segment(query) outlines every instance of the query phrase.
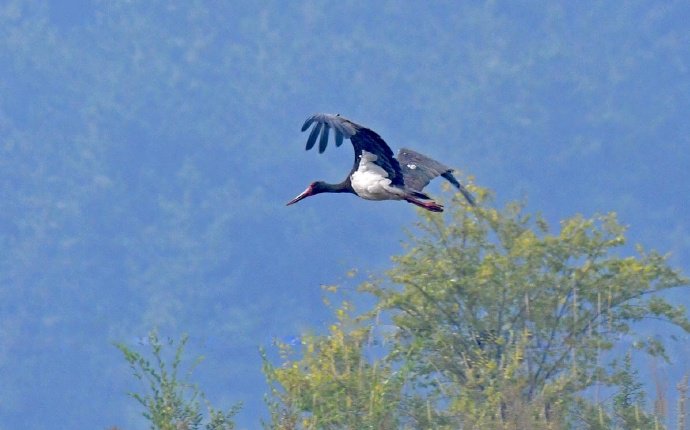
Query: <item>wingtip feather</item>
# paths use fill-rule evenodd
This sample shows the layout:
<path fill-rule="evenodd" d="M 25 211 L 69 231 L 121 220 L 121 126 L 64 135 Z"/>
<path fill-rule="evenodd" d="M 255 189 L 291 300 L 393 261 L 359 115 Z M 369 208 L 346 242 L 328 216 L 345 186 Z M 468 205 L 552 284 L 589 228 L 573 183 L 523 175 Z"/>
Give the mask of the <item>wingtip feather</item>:
<path fill-rule="evenodd" d="M 313 115 L 308 118 L 305 121 L 301 129 L 302 132 L 306 131 L 311 125 L 315 120 L 315 115 Z"/>
<path fill-rule="evenodd" d="M 470 192 L 461 185 L 459 189 L 459 191 L 460 191 L 471 206 L 476 207 L 476 202 L 474 198 Z"/>
<path fill-rule="evenodd" d="M 465 198 L 471 206 L 476 206 L 475 200 L 471 193 L 452 175 L 452 170 L 448 170 L 441 175 L 443 177 L 456 187 Z"/>
<path fill-rule="evenodd" d="M 323 127 L 319 144 L 319 153 L 323 153 L 325 150 L 327 146 L 330 127 L 326 122 Z"/>
<path fill-rule="evenodd" d="M 318 122 L 317 122 L 310 134 L 306 145 L 306 150 L 309 150 L 315 145 L 317 137 L 322 127 L 322 123 Z"/>

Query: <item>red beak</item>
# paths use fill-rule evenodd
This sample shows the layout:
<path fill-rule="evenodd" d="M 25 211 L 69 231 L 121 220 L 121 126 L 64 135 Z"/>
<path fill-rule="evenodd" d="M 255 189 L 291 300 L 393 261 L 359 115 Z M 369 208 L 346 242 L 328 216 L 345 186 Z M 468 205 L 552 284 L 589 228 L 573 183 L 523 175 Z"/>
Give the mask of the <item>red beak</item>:
<path fill-rule="evenodd" d="M 297 196 L 285 205 L 291 205 L 296 203 L 303 199 L 312 195 L 313 194 L 313 190 L 311 186 L 309 186 L 306 190 Z"/>

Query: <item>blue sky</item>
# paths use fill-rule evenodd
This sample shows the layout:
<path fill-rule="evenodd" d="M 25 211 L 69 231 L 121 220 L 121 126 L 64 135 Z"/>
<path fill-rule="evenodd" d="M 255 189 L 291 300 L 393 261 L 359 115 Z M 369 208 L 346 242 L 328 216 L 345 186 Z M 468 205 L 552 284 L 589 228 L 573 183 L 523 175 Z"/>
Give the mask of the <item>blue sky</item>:
<path fill-rule="evenodd" d="M 136 387 L 113 342 L 134 342 L 156 326 L 163 335 L 191 334 L 191 353 L 207 357 L 196 375 L 216 405 L 246 404 L 238 419 L 245 428 L 255 428 L 264 407 L 258 347 L 321 325 L 330 318 L 321 303 L 321 284 L 354 283 L 345 273 L 356 267 L 363 276 L 387 269 L 417 216 L 413 206 L 398 202 L 372 203 L 344 195 L 318 196 L 287 208 L 283 205 L 313 180 L 341 181 L 352 165 L 350 147 L 331 148 L 322 155 L 304 151 L 303 119 L 314 112 L 338 112 L 377 131 L 395 149 L 408 146 L 443 161 L 496 193 L 496 204 L 525 198 L 529 212 L 542 212 L 555 228 L 564 217 L 617 211 L 633 242 L 669 254 L 672 265 L 690 273 L 690 208 L 689 204 L 690 112 L 690 6 L 683 1 L 571 2 L 377 2 L 262 2 L 77 0 L 73 1 L 10 0 L 0 5 L 0 245 L 0 429 L 141 427 L 137 405 L 124 394 Z M 430 186 L 431 194 L 441 194 L 439 185 Z M 673 372 L 688 371 L 678 362 Z"/>

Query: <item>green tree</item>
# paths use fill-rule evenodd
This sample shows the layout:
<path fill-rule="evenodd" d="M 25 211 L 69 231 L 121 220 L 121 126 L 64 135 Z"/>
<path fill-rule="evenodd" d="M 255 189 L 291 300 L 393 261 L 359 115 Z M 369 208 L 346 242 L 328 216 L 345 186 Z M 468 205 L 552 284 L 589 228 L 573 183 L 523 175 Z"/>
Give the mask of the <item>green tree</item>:
<path fill-rule="evenodd" d="M 279 342 L 278 346 L 284 365 L 277 367 L 272 365 L 264 353 L 264 371 L 271 386 L 269 401 L 271 416 L 270 428 L 278 430 L 297 429 L 379 429 L 398 428 L 403 380 L 400 372 L 394 372 L 389 363 L 381 359 L 368 360 L 366 350 L 372 346 L 371 327 L 363 327 L 349 317 L 350 305 L 345 303 L 336 311 L 337 321 L 329 327 L 328 334 L 322 336 L 308 335 L 302 338 L 301 347 L 303 351 L 301 359 L 292 360 L 297 353 L 290 345 Z"/>
<path fill-rule="evenodd" d="M 613 409 L 614 421 L 620 429 L 630 429 L 634 428 L 638 429 L 647 428 L 653 429 L 655 424 L 653 417 L 644 413 L 645 396 L 642 385 L 638 380 L 637 373 L 632 364 L 632 356 L 629 351 L 624 357 L 620 370 L 614 377 L 617 379 L 619 390 L 613 399 Z"/>
<path fill-rule="evenodd" d="M 373 362 L 402 383 L 389 410 L 398 414 L 390 425 L 367 428 L 560 428 L 581 421 L 578 411 L 590 408 L 602 416 L 596 423 L 604 429 L 621 421 L 609 415 L 639 409 L 639 399 L 607 409 L 592 404 L 579 395 L 584 389 L 601 384 L 621 387 L 622 393 L 635 387 L 603 359 L 623 335 L 635 338 L 635 346 L 653 356 L 667 357 L 661 340 L 639 336 L 634 324 L 650 317 L 690 333 L 690 322 L 683 307 L 673 305 L 656 293 L 688 285 L 688 280 L 668 265 L 664 256 L 636 247 L 636 256 L 621 256 L 625 230 L 613 213 L 589 218 L 578 215 L 563 221 L 554 233 L 542 217 L 526 215 L 521 204 L 510 204 L 501 210 L 490 208 L 488 191 L 474 187 L 481 204 L 472 209 L 456 198 L 443 216 L 422 212 L 417 233 L 411 235 L 405 254 L 394 258 L 395 266 L 388 274 L 389 281 L 369 281 L 360 288 L 378 299 L 374 309 L 357 320 L 373 327 L 375 315 L 389 318 L 398 329 L 383 360 Z M 339 391 L 327 390 L 322 366 L 331 358 L 326 347 L 312 345 L 333 345 L 335 334 L 309 339 L 300 358 L 284 358 L 282 369 L 295 369 L 303 383 L 296 398 L 292 382 L 269 372 L 269 378 L 284 390 L 272 399 L 289 408 L 295 423 L 317 415 L 312 405 L 296 399 L 318 399 L 343 411 L 347 404 Z M 371 368 L 352 339 L 349 360 L 361 368 Z M 339 331 L 342 339 L 356 337 L 357 330 L 368 330 L 366 325 L 353 331 Z M 308 426 L 304 428 L 350 428 L 340 422 L 330 427 Z"/>
<path fill-rule="evenodd" d="M 162 342 L 155 331 L 149 334 L 148 340 L 151 350 L 152 362 L 145 355 L 135 351 L 121 343 L 116 345 L 124 355 L 131 367 L 136 378 L 144 382 L 147 386 L 144 394 L 131 393 L 132 397 L 144 407 L 143 415 L 150 423 L 152 430 L 194 430 L 203 428 L 207 430 L 230 430 L 234 428 L 234 423 L 232 419 L 239 409 L 239 405 L 234 406 L 227 411 L 222 411 L 214 408 L 207 402 L 203 393 L 194 385 L 184 379 L 180 379 L 179 374 L 183 359 L 184 348 L 188 339 L 185 335 L 176 346 L 170 363 L 166 361 L 165 352 L 166 345 Z M 203 399 L 207 405 L 207 416 L 205 420 L 200 403 Z M 167 347 L 174 347 L 174 341 L 168 340 Z"/>

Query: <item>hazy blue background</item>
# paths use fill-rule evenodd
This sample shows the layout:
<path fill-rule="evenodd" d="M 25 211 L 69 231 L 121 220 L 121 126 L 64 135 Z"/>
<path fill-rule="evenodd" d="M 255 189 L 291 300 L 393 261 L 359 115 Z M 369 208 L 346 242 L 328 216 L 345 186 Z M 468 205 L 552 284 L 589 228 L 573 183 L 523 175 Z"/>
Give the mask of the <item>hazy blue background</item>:
<path fill-rule="evenodd" d="M 397 202 L 373 203 L 346 196 L 319 196 L 288 208 L 283 205 L 313 180 L 341 181 L 351 166 L 351 148 L 330 149 L 323 156 L 302 150 L 306 136 L 298 131 L 305 117 L 317 111 L 338 112 L 378 131 L 395 149 L 406 145 L 438 158 L 496 191 L 499 203 L 526 197 L 529 211 L 540 211 L 552 222 L 577 213 L 618 212 L 633 241 L 671 254 L 671 264 L 690 273 L 690 4 L 686 1 L 492 1 L 440 2 L 280 1 L 236 2 L 189 0 L 5 0 L 0 7 L 0 429 L 143 428 L 138 406 L 124 394 L 137 387 L 112 341 L 136 342 L 156 326 L 163 335 L 191 334 L 190 354 L 207 356 L 196 377 L 217 407 L 246 402 L 238 419 L 244 428 L 257 428 L 265 390 L 257 348 L 276 338 L 289 338 L 330 318 L 321 304 L 320 284 L 341 283 L 350 268 L 376 273 L 385 269 L 416 216 L 413 206 Z M 674 376 L 690 369 L 682 356 L 671 369 Z"/>

